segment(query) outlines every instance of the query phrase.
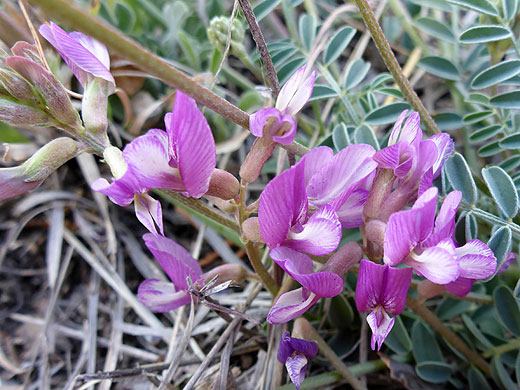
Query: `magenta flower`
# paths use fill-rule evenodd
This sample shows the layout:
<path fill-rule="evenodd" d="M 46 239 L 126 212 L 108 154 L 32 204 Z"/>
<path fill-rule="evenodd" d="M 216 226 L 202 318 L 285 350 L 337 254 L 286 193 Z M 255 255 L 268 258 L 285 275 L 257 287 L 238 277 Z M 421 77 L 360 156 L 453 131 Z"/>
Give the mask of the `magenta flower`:
<path fill-rule="evenodd" d="M 172 282 L 155 279 L 148 279 L 143 281 L 138 288 L 138 299 L 146 306 L 155 312 L 167 312 L 189 303 L 191 299 L 187 280 L 189 276 L 195 287 L 203 287 L 206 281 L 218 275 L 218 282 L 222 283 L 231 280 L 241 283 L 247 275 L 246 271 L 238 264 L 228 264 L 217 267 L 204 274 L 199 264 L 182 246 L 163 236 L 148 233 L 143 236 L 146 245 Z"/>
<path fill-rule="evenodd" d="M 374 156 L 374 160 L 378 162 L 380 168 L 392 169 L 398 181 L 399 185 L 404 186 L 409 190 L 419 189 L 419 195 L 430 187 L 434 179 L 439 176 L 444 163 L 454 150 L 453 141 L 448 134 L 437 134 L 426 140 L 422 140 L 422 132 L 420 128 L 420 118 L 418 112 L 413 112 L 404 123 L 404 120 L 408 111 L 404 110 L 396 122 L 390 135 L 387 147 L 377 152 Z"/>
<path fill-rule="evenodd" d="M 140 213 L 147 217 L 142 219 L 138 217 L 149 230 L 153 232 L 148 226 L 153 226 L 153 221 L 157 222 L 162 232 L 162 221 L 159 225 L 160 204 L 144 194 L 152 188 L 165 188 L 181 192 L 196 198 L 200 197 L 208 191 L 212 174 L 215 168 L 216 160 L 215 145 L 211 131 L 207 122 L 203 115 L 197 107 L 195 101 L 177 90 L 173 112 L 165 115 L 166 132 L 156 129 L 150 130 L 144 135 L 137 138 L 125 147 L 122 154 L 123 162 L 122 174 L 111 183 L 104 179 L 98 179 L 92 184 L 92 188 L 108 196 L 115 203 L 121 206 L 127 206 L 134 200 L 145 200 L 136 203 L 136 214 L 139 206 Z"/>
<path fill-rule="evenodd" d="M 360 264 L 359 273 L 355 294 L 356 306 L 359 312 L 371 312 L 367 317 L 367 321 L 372 331 L 371 347 L 374 351 L 377 343 L 378 351 L 394 325 L 395 319 L 390 317 L 388 313 L 398 316 L 404 308 L 406 301 L 407 292 L 411 282 L 412 276 L 412 269 L 408 268 L 393 268 L 386 265 L 380 265 L 363 259 Z"/>
<path fill-rule="evenodd" d="M 337 273 L 326 271 L 314 272 L 312 259 L 307 255 L 286 247 L 277 247 L 270 252 L 271 257 L 288 275 L 301 284 L 301 288 L 282 294 L 274 304 L 267 317 L 267 321 L 272 324 L 278 324 L 287 322 L 301 315 L 314 305 L 317 301 L 323 297 L 333 297 L 339 295 L 344 287 L 343 280 Z"/>
<path fill-rule="evenodd" d="M 296 121 L 294 117 L 303 107 L 311 97 L 316 76 L 316 71 L 312 71 L 309 76 L 305 65 L 295 72 L 283 87 L 279 94 L 274 108 L 265 108 L 251 115 L 250 120 L 250 130 L 252 134 L 258 137 L 269 137 L 274 141 L 281 144 L 289 144 L 293 142 L 296 134 Z"/>
<path fill-rule="evenodd" d="M 444 286 L 447 291 L 460 297 L 464 297 L 471 291 L 473 283 L 477 280 L 485 279 L 493 275 L 497 268 L 497 260 L 492 250 L 484 243 L 479 240 L 475 239 L 467 242 L 464 246 L 455 249 L 456 254 L 459 262 L 460 273 L 458 278 Z M 513 253 L 512 259 L 515 258 Z"/>
<path fill-rule="evenodd" d="M 290 379 L 298 390 L 305 377 L 308 361 L 308 359 L 316 356 L 318 352 L 318 346 L 317 342 L 300 339 L 291 337 L 288 331 L 283 333 L 280 343 L 277 355 L 278 361 L 286 366 Z"/>
<path fill-rule="evenodd" d="M 89 75 L 106 80 L 109 84 L 112 91 L 115 85 L 114 79 L 110 72 L 110 58 L 106 47 L 101 43 L 93 38 L 78 32 L 74 32 L 68 33 L 52 22 L 40 26 L 39 33 L 57 50 L 83 87 L 87 82 Z"/>
<path fill-rule="evenodd" d="M 391 215 L 386 228 L 384 242 L 384 263 L 392 266 L 404 262 L 431 281 L 438 284 L 446 284 L 458 278 L 460 271 L 454 243 L 452 238 L 455 225 L 455 216 L 462 194 L 458 191 L 453 191 L 447 196 L 442 205 L 436 220 L 435 216 L 437 195 L 438 191 L 436 187 L 432 187 L 421 195 L 410 210 L 401 211 Z"/>
<path fill-rule="evenodd" d="M 312 206 L 319 207 L 328 204 L 333 207 L 343 228 L 351 228 L 363 225 L 363 207 L 366 201 L 371 187 L 377 164 L 372 158 L 375 152 L 374 148 L 369 145 L 356 144 L 346 147 L 334 156 L 331 148 L 325 147 L 315 148 L 305 155 L 299 163 L 305 165 L 305 180 L 306 190 L 309 202 Z"/>
<path fill-rule="evenodd" d="M 329 253 L 336 249 L 341 237 L 341 225 L 332 207 L 325 204 L 309 217 L 309 204 L 305 187 L 305 166 L 301 159 L 298 164 L 283 172 L 269 183 L 261 194 L 258 211 L 260 230 L 263 239 L 267 246 L 272 249 L 282 246 L 315 255 L 321 255 Z"/>

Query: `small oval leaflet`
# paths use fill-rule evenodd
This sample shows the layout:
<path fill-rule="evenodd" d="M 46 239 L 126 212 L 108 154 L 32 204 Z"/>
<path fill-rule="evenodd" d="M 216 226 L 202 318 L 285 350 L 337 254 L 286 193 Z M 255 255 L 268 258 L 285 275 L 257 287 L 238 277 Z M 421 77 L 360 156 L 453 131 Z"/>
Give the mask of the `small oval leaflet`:
<path fill-rule="evenodd" d="M 494 274 L 484 281 L 488 281 L 492 279 L 507 257 L 507 254 L 511 251 L 512 245 L 512 233 L 510 227 L 504 226 L 495 231 L 491 237 L 487 244 L 489 248 L 493 251 L 497 259 L 497 269 Z"/>
<path fill-rule="evenodd" d="M 357 31 L 349 25 L 338 30 L 332 38 L 330 42 L 325 51 L 324 57 L 324 61 L 325 65 L 329 65 L 337 59 L 342 53 L 346 48 L 354 36 Z"/>
<path fill-rule="evenodd" d="M 508 287 L 502 285 L 496 288 L 494 292 L 494 300 L 496 309 L 500 319 L 504 326 L 512 333 L 518 337 L 520 337 L 520 309 L 518 305 L 518 302 L 514 297 L 511 291 Z"/>
<path fill-rule="evenodd" d="M 489 87 L 500 83 L 507 80 L 516 75 L 520 73 L 520 60 L 512 60 L 508 61 L 505 61 L 493 66 L 486 69 L 477 75 L 473 80 L 470 86 L 475 89 L 481 89 Z"/>
<path fill-rule="evenodd" d="M 395 121 L 403 110 L 411 108 L 407 103 L 394 103 L 384 106 L 380 107 L 374 110 L 367 114 L 364 121 L 370 125 L 382 125 L 391 123 Z"/>
<path fill-rule="evenodd" d="M 502 168 L 494 166 L 492 167 L 482 169 L 482 175 L 497 205 L 506 218 L 513 218 L 518 212 L 518 202 L 519 204 L 518 194 L 516 190 L 512 179 Z"/>
<path fill-rule="evenodd" d="M 462 32 L 459 38 L 460 42 L 466 44 L 482 43 L 502 40 L 510 37 L 511 35 L 509 30 L 499 25 L 481 25 L 476 27 L 472 27 Z"/>
<path fill-rule="evenodd" d="M 469 204 L 475 204 L 477 200 L 477 188 L 468 165 L 463 156 L 456 152 L 454 155 L 447 160 L 444 168 L 450 183 L 454 189 L 462 192 L 462 199 Z"/>
<path fill-rule="evenodd" d="M 493 16 L 498 16 L 498 11 L 494 5 L 490 0 L 446 0 L 450 3 L 466 8 L 482 13 Z"/>
<path fill-rule="evenodd" d="M 512 109 L 520 109 L 520 91 L 511 91 L 513 92 L 502 93 L 504 94 L 497 95 L 490 99 L 490 104 L 495 107 L 499 108 Z"/>
<path fill-rule="evenodd" d="M 421 59 L 418 64 L 424 70 L 431 74 L 444 79 L 449 80 L 456 81 L 461 79 L 460 74 L 457 68 L 451 61 L 441 57 L 433 56 L 429 56 Z"/>

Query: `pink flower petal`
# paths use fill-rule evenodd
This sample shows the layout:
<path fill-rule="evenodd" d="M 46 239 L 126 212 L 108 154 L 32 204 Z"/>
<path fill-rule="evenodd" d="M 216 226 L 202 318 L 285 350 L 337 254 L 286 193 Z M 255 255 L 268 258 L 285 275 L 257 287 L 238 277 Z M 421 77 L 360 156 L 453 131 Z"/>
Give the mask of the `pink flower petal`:
<path fill-rule="evenodd" d="M 394 125 L 391 133 L 389 137 L 388 144 L 390 146 L 395 144 L 400 141 L 399 140 L 400 135 L 403 121 L 404 121 L 407 115 L 408 111 L 409 110 L 404 110 L 399 116 Z"/>
<path fill-rule="evenodd" d="M 86 72 L 96 77 L 104 79 L 113 85 L 115 82 L 109 68 L 108 52 L 102 50 L 103 45 L 98 42 L 93 44 L 93 38 L 83 36 L 80 39 L 81 33 L 76 33 L 74 37 L 68 34 L 58 26 L 51 22 L 50 25 L 45 24 L 39 27 L 39 31 L 57 50 L 83 86 L 84 86 L 87 80 Z M 98 59 L 97 55 L 101 56 Z"/>
<path fill-rule="evenodd" d="M 267 317 L 267 321 L 271 324 L 278 324 L 285 323 L 300 316 L 316 303 L 321 298 L 314 293 L 304 294 L 303 288 L 298 288 L 300 289 L 293 290 L 283 294 L 279 297 L 272 307 Z"/>
<path fill-rule="evenodd" d="M 187 290 L 188 286 L 186 280 L 189 275 L 194 283 L 199 280 L 202 273 L 200 266 L 196 260 L 181 246 L 172 240 L 163 236 L 148 233 L 143 236 L 146 245 L 169 277 L 177 289 Z"/>
<path fill-rule="evenodd" d="M 435 215 L 437 194 L 437 188 L 433 187 L 419 197 L 411 210 L 400 211 L 391 215 L 388 222 L 385 233 L 384 252 L 384 263 L 390 265 L 396 265 L 403 261 L 414 248 L 432 233 Z"/>
<path fill-rule="evenodd" d="M 143 304 L 151 310 L 157 312 L 168 312 L 186 304 L 190 303 L 190 295 L 185 291 L 176 291 L 172 283 L 155 279 L 147 279 L 139 285 L 137 297 Z"/>
<path fill-rule="evenodd" d="M 457 256 L 459 260 L 460 270 L 460 276 L 465 278 L 474 279 L 484 279 L 490 277 L 495 273 L 497 266 L 497 260 L 492 251 L 486 244 L 479 240 L 475 239 L 469 241 L 463 246 L 455 250 Z"/>
<path fill-rule="evenodd" d="M 310 151 L 303 156 L 299 163 L 305 165 L 305 184 L 307 187 L 311 179 L 320 169 L 332 160 L 334 155 L 332 149 L 326 146 L 322 146 L 310 150 Z"/>
<path fill-rule="evenodd" d="M 340 208 L 336 211 L 339 220 L 343 229 L 358 227 L 364 225 L 363 214 L 363 209 L 367 199 L 368 199 L 369 191 L 361 189 L 359 189 L 352 192 L 348 197 Z"/>
<path fill-rule="evenodd" d="M 159 228 L 160 234 L 164 235 L 163 227 L 162 210 L 160 202 L 153 198 L 147 194 L 139 194 L 135 196 L 135 201 L 134 201 L 136 216 L 141 223 L 153 234 L 158 234 L 155 225 Z"/>
<path fill-rule="evenodd" d="M 128 167 L 124 175 L 120 178 L 115 180 L 110 184 L 106 179 L 100 178 L 96 180 L 91 184 L 91 188 L 95 191 L 100 192 L 109 197 L 110 200 L 116 204 L 123 207 L 128 206 L 134 199 L 134 195 L 140 193 L 144 192 L 148 189 L 142 187 L 133 171 L 132 167 Z"/>
<path fill-rule="evenodd" d="M 474 280 L 462 277 L 459 277 L 454 281 L 444 285 L 445 289 L 449 292 L 461 298 L 465 297 L 472 290 L 473 282 Z"/>
<path fill-rule="evenodd" d="M 460 191 L 453 191 L 447 195 L 438 213 L 435 223 L 434 231 L 430 237 L 423 242 L 423 246 L 433 246 L 444 239 L 452 237 L 455 229 L 455 218 L 457 210 L 459 206 L 462 194 Z"/>
<path fill-rule="evenodd" d="M 135 139 L 124 147 L 123 153 L 123 157 L 128 164 L 133 167 L 133 171 L 137 179 L 141 184 L 144 189 L 148 190 L 154 188 L 167 188 L 176 191 L 185 191 L 185 188 L 180 178 L 180 174 L 178 169 L 170 167 L 167 151 L 165 147 L 166 135 L 165 131 L 155 130 L 150 130 L 149 132 Z"/>
<path fill-rule="evenodd" d="M 450 157 L 454 150 L 454 143 L 452 139 L 449 135 L 444 133 L 434 135 L 429 139 L 436 144 L 438 150 L 437 157 L 432 167 L 433 171 L 433 179 L 439 176 L 443 166 L 447 159 Z"/>
<path fill-rule="evenodd" d="M 309 219 L 303 226 L 303 230 L 297 233 L 290 231 L 287 239 L 283 244 L 284 246 L 315 255 L 321 255 L 329 253 L 336 249 L 341 238 L 341 225 L 334 210 L 331 206 L 325 205 L 312 215 Z"/>
<path fill-rule="evenodd" d="M 281 89 L 276 102 L 276 108 L 281 112 L 294 116 L 299 112 L 311 97 L 317 72 L 313 70 L 308 76 L 306 66 L 303 66 L 296 71 L 289 79 Z"/>
<path fill-rule="evenodd" d="M 168 135 L 170 163 L 178 166 L 180 176 L 185 187 L 190 196 L 198 198 L 208 191 L 211 176 L 216 164 L 216 150 L 212 132 L 204 116 L 197 106 L 194 100 L 181 92 L 177 91 L 173 112 L 164 116 Z"/>
<path fill-rule="evenodd" d="M 438 243 L 436 246 L 427 248 L 419 255 L 414 255 L 407 258 L 404 262 L 416 270 L 416 272 L 436 284 L 446 284 L 453 281 L 459 277 L 459 263 L 455 251 L 455 247 L 451 239 L 447 239 Z"/>
<path fill-rule="evenodd" d="M 372 173 L 376 169 L 377 163 L 371 158 L 376 151 L 370 145 L 358 144 L 353 144 L 342 150 L 331 160 L 324 164 L 318 172 L 312 176 L 307 186 L 307 193 L 310 200 L 311 204 L 318 206 L 330 203 L 335 198 L 339 196 L 349 189 L 353 187 Z"/>
<path fill-rule="evenodd" d="M 344 285 L 341 277 L 331 272 L 313 272 L 312 260 L 306 255 L 286 247 L 279 247 L 271 250 L 271 257 L 278 265 L 294 279 L 304 287 L 310 291 L 321 297 L 333 297 L 338 295 L 342 292 Z"/>
<path fill-rule="evenodd" d="M 367 321 L 372 331 L 371 346 L 372 350 L 375 350 L 377 343 L 377 350 L 379 351 L 384 341 L 390 332 L 395 322 L 395 318 L 390 318 L 387 313 L 383 310 L 378 312 L 374 312 L 370 313 L 367 317 Z"/>
<path fill-rule="evenodd" d="M 288 372 L 289 377 L 296 388 L 298 390 L 300 389 L 301 384 L 305 378 L 305 374 L 307 366 L 307 358 L 301 354 L 297 354 L 293 357 L 288 357 L 285 363 L 286 368 Z"/>
<path fill-rule="evenodd" d="M 264 241 L 270 248 L 274 248 L 283 243 L 286 239 L 292 226 L 298 223 L 303 223 L 307 215 L 307 199 L 304 184 L 304 167 L 301 163 L 296 165 L 285 171 L 269 182 L 260 197 L 258 212 L 260 231 L 262 237 Z"/>
<path fill-rule="evenodd" d="M 257 137 L 263 137 L 265 133 L 264 128 L 274 121 L 280 122 L 282 115 L 278 109 L 271 107 L 269 108 L 265 108 L 258 111 L 251 115 L 250 114 L 249 129 L 252 134 Z"/>

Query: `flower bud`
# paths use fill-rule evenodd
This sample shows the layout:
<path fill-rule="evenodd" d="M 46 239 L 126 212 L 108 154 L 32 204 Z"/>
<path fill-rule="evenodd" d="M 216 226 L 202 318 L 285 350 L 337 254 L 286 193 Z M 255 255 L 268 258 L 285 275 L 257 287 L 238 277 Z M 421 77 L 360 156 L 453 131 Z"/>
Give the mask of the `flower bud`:
<path fill-rule="evenodd" d="M 349 269 L 360 261 L 362 257 L 363 253 L 361 248 L 359 244 L 355 242 L 349 242 L 340 249 L 329 258 L 320 271 L 323 272 L 331 272 L 336 274 L 340 276 L 344 275 Z"/>
<path fill-rule="evenodd" d="M 53 140 L 41 148 L 28 160 L 22 165 L 26 168 L 23 174 L 25 181 L 29 182 L 38 180 L 42 180 L 46 178 L 57 169 L 66 162 L 77 155 L 80 150 L 79 148 L 79 144 L 70 138 L 66 137 L 62 137 Z"/>
<path fill-rule="evenodd" d="M 13 47 L 11 48 L 11 52 L 16 56 L 23 57 L 33 62 L 42 66 L 44 65 L 41 59 L 37 48 L 33 45 L 24 41 L 20 41 L 15 43 Z"/>
<path fill-rule="evenodd" d="M 241 284 L 247 277 L 248 273 L 241 265 L 237 264 L 226 264 L 217 267 L 206 273 L 201 276 L 207 282 L 212 279 L 217 275 L 218 275 L 217 283 L 220 284 L 229 281 L 233 281 L 237 284 Z"/>
<path fill-rule="evenodd" d="M 40 65 L 26 58 L 18 56 L 14 56 L 6 59 L 6 64 L 22 76 L 31 83 L 44 100 L 49 112 L 60 124 L 64 125 L 69 129 L 77 130 L 82 128 L 79 116 L 77 112 L 72 105 L 69 97 L 65 89 L 61 84 L 54 76 L 54 75 L 45 69 Z"/>
<path fill-rule="evenodd" d="M 38 107 L 42 105 L 42 103 L 36 92 L 26 80 L 17 73 L 8 68 L 0 68 L 0 94 L 9 96 L 14 98 L 21 102 L 23 102 L 33 106 Z"/>
<path fill-rule="evenodd" d="M 229 32 L 229 27 L 230 19 L 225 16 L 218 16 L 213 18 L 207 31 L 208 38 L 210 42 L 215 48 L 221 52 L 225 51 L 227 44 Z M 245 30 L 243 24 L 239 19 L 235 18 L 233 21 L 231 28 L 231 44 L 230 48 L 233 55 L 240 57 L 246 54 L 246 51 L 243 42 L 245 34 Z"/>
<path fill-rule="evenodd" d="M 258 217 L 251 217 L 244 221 L 242 225 L 242 231 L 245 238 L 250 241 L 257 243 L 263 243 L 262 237 L 260 233 L 259 225 L 259 221 Z"/>
<path fill-rule="evenodd" d="M 71 139 L 66 137 L 53 140 L 44 146 L 22 165 L 16 167 L 0 169 L 0 200 L 7 199 L 34 189 L 41 184 L 41 182 L 62 165 L 70 159 L 77 155 L 79 151 L 79 144 Z"/>
<path fill-rule="evenodd" d="M 108 164 L 115 179 L 121 178 L 125 173 L 128 168 L 128 164 L 123 157 L 122 152 L 119 148 L 113 146 L 109 146 L 104 150 L 103 155 L 106 163 Z"/>
<path fill-rule="evenodd" d="M 47 113 L 37 108 L 19 103 L 9 99 L 0 97 L 0 120 L 9 123 L 20 126 L 48 126 L 54 124 L 53 119 L 49 117 Z"/>
<path fill-rule="evenodd" d="M 221 199 L 226 200 L 232 199 L 238 194 L 240 185 L 237 179 L 233 175 L 226 171 L 218 169 L 214 169 L 210 181 L 208 190 L 206 194 L 212 196 L 217 197 Z"/>
<path fill-rule="evenodd" d="M 105 79 L 89 77 L 85 87 L 82 103 L 82 116 L 85 128 L 89 132 L 93 134 L 98 134 L 105 135 L 108 126 L 107 111 L 109 84 Z"/>

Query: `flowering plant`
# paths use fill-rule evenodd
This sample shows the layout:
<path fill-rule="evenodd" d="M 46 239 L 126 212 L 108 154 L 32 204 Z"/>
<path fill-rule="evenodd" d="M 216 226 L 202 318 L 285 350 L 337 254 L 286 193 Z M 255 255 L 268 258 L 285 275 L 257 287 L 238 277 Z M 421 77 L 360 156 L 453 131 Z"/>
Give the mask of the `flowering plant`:
<path fill-rule="evenodd" d="M 15 135 L 31 138 L 18 159 L 16 142 L 5 149 L 6 166 L 0 169 L 0 200 L 7 204 L 28 191 L 42 191 L 13 208 L 13 215 L 42 202 L 52 201 L 45 257 L 51 291 L 45 325 L 45 351 L 60 349 L 54 331 L 83 339 L 76 369 L 42 356 L 39 382 L 48 387 L 52 372 L 79 372 L 86 364 L 86 378 L 103 381 L 128 375 L 116 370 L 119 355 L 155 361 L 164 357 L 167 366 L 138 367 L 162 389 L 182 385 L 185 389 L 206 388 L 197 381 L 206 380 L 215 388 L 289 388 L 321 388 L 346 381 L 355 390 L 373 387 L 376 379 L 391 387 L 407 373 L 402 386 L 428 388 L 431 383 L 463 388 L 512 388 L 519 379 L 520 289 L 515 251 L 520 237 L 519 167 L 520 95 L 514 88 L 520 74 L 517 1 L 453 1 L 389 6 L 405 25 L 406 39 L 401 40 L 385 25 L 389 43 L 367 1 L 355 0 L 367 29 L 364 36 L 351 45 L 356 29 L 335 23 L 355 10 L 350 4 L 333 9 L 328 1 L 284 2 L 261 2 L 253 9 L 247 0 L 235 2 L 229 18 L 213 8 L 211 21 L 205 8 L 178 1 L 170 7 L 148 3 L 148 12 L 135 13 L 129 1 L 97 5 L 89 15 L 61 0 L 41 1 L 42 13 L 81 30 L 68 32 L 53 21 L 32 30 L 34 43 L 14 42 L 10 52 L 0 50 L 0 118 Z M 86 337 L 72 325 L 53 325 L 68 315 L 58 296 L 75 252 L 92 267 L 87 306 Z M 82 172 L 89 184 L 73 192 L 61 190 L 62 178 Z M 364 62 L 369 33 L 386 64 Z M 11 229 L 0 255 L 0 266 L 24 224 L 24 218 Z M 103 374 L 96 374 L 96 345 L 109 346 Z M 1 364 L 19 375 L 26 367 L 3 357 Z M 264 26 L 281 27 L 280 18 L 288 22 L 274 42 Z M 112 300 L 100 293 L 100 277 L 118 297 Z M 439 34 L 443 44 L 430 45 L 422 34 Z M 2 15 L 9 34 L 25 34 Z M 110 342 L 99 326 L 110 317 Z M 27 314 L 6 315 L 12 321 L 29 321 Z M 63 243 L 69 247 L 58 268 Z M 487 142 L 475 152 L 469 144 Z M 246 21 L 253 40 L 246 39 Z M 121 211 L 133 203 L 132 214 Z M 385 378 L 374 373 L 389 369 Z M 52 127 L 68 134 L 58 137 Z M 111 23 L 138 41 L 124 36 Z M 50 209 L 43 205 L 34 216 Z M 110 21 L 102 24 L 95 13 Z M 219 365 L 209 366 L 218 355 Z M 403 72 L 397 60 L 407 64 Z"/>

